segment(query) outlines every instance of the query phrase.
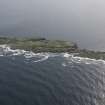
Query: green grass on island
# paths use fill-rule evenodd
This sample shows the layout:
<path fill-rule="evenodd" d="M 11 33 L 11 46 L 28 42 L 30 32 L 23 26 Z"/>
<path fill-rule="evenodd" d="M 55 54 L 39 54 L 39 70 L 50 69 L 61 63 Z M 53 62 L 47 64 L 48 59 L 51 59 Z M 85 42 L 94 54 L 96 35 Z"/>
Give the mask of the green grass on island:
<path fill-rule="evenodd" d="M 32 51 L 36 53 L 41 52 L 45 52 L 60 53 L 64 52 L 73 53 L 79 53 L 77 54 L 76 55 L 76 56 L 85 57 L 96 59 L 101 59 L 105 60 L 105 52 L 95 51 L 85 50 L 79 49 L 77 44 L 72 42 L 59 40 L 48 40 L 44 38 L 18 38 L 4 37 L 0 37 L 0 44 L 7 44 L 13 49 L 23 49 L 28 51 Z"/>
<path fill-rule="evenodd" d="M 94 59 L 98 59 L 96 60 L 101 59 L 105 60 L 105 52 L 97 51 L 85 50 L 80 50 L 78 56 L 83 57 L 91 58 Z"/>
<path fill-rule="evenodd" d="M 4 37 L 0 37 L 0 44 L 7 44 L 11 46 L 11 48 L 15 49 L 19 49 L 30 50 L 34 52 L 73 52 L 77 49 L 77 45 L 75 43 L 66 41 L 56 40 L 48 40 L 44 38 L 14 38 Z"/>

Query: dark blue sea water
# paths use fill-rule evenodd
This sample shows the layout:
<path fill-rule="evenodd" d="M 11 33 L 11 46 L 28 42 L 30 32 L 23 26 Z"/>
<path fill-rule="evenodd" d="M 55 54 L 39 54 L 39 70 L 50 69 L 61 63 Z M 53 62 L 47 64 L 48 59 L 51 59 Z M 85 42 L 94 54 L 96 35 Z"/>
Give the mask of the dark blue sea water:
<path fill-rule="evenodd" d="M 36 56 L 32 57 L 24 57 L 24 55 L 15 55 L 17 54 L 11 55 L 10 55 L 6 53 L 2 56 L 0 56 L 0 105 L 105 105 L 105 62 L 101 60 L 96 60 L 81 58 L 77 57 L 77 58 L 69 56 L 66 54 L 37 54 Z M 43 59 L 42 55 L 46 55 Z"/>

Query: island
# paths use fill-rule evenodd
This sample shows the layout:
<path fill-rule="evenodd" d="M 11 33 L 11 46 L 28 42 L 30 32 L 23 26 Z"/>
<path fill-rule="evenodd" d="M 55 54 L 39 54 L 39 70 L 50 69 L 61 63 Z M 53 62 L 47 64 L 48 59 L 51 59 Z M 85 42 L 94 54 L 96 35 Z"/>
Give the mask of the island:
<path fill-rule="evenodd" d="M 57 40 L 49 40 L 45 38 L 18 38 L 14 37 L 16 38 L 12 37 L 0 37 L 0 43 L 1 45 L 5 44 L 9 45 L 12 49 L 23 49 L 27 51 L 32 51 L 36 53 L 44 52 L 59 53 L 64 53 L 66 52 L 71 53 L 73 54 L 74 52 L 74 56 L 77 56 L 90 58 L 97 59 L 101 59 L 105 60 L 105 52 L 97 51 L 92 51 L 85 49 L 80 49 L 77 44 L 77 43 L 67 41 Z"/>

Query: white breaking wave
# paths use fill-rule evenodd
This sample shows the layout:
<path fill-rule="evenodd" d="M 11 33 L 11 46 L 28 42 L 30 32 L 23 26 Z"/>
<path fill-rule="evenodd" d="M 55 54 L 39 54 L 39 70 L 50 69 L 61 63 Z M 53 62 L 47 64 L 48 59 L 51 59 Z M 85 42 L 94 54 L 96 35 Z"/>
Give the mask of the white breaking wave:
<path fill-rule="evenodd" d="M 62 66 L 65 67 L 68 65 L 66 63 L 62 63 Z"/>
<path fill-rule="evenodd" d="M 64 53 L 63 57 L 67 59 L 69 61 L 76 62 L 74 63 L 79 63 L 92 64 L 105 64 L 105 60 L 99 59 L 99 60 L 88 58 L 83 57 L 73 56 L 76 54 L 72 54 Z"/>
<path fill-rule="evenodd" d="M 22 55 L 26 53 L 28 51 L 17 49 L 14 50 L 9 47 L 11 46 L 5 45 L 0 45 L 0 55 L 6 56 L 10 56 L 15 55 L 13 56 L 18 55 Z"/>
<path fill-rule="evenodd" d="M 34 59 L 33 62 L 41 62 L 46 60 L 50 57 L 55 57 L 59 56 L 65 58 L 67 58 L 65 59 L 69 62 L 68 63 L 76 62 L 74 63 L 78 63 L 93 64 L 105 64 L 105 60 L 99 59 L 99 60 L 88 58 L 81 57 L 75 56 L 73 56 L 77 54 L 73 53 L 72 54 L 66 53 L 60 53 L 62 54 L 54 53 L 35 53 L 31 51 L 27 51 L 18 49 L 11 49 L 11 47 L 5 44 L 6 45 L 0 45 L 0 56 L 21 56 L 21 55 L 25 57 L 25 59 L 30 60 L 32 58 L 37 58 L 37 60 Z M 66 66 L 67 65 L 62 63 L 62 66 Z"/>
<path fill-rule="evenodd" d="M 45 57 L 39 60 L 33 61 L 36 62 L 41 62 L 46 60 L 50 57 L 49 56 L 45 56 Z"/>
<path fill-rule="evenodd" d="M 47 53 L 35 53 L 31 51 L 27 51 L 18 49 L 11 49 L 11 47 L 5 44 L 6 45 L 0 45 L 0 56 L 19 56 L 23 55 L 26 59 L 37 58 L 39 59 L 32 62 L 39 62 L 47 60 L 49 58 L 49 54 Z"/>

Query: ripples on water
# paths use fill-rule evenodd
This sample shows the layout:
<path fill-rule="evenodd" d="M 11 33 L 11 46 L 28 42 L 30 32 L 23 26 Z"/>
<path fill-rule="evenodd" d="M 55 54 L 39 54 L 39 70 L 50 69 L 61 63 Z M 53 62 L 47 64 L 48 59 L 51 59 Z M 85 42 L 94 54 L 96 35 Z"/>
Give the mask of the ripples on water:
<path fill-rule="evenodd" d="M 35 53 L 22 50 L 11 50 L 9 47 L 5 46 L 1 46 L 0 53 L 1 57 L 0 58 L 0 105 L 105 105 L 105 62 L 102 60 L 96 60 L 87 58 L 73 57 L 73 55 L 70 55 L 66 53 L 65 54 L 61 54 L 41 53 L 35 54 Z"/>

